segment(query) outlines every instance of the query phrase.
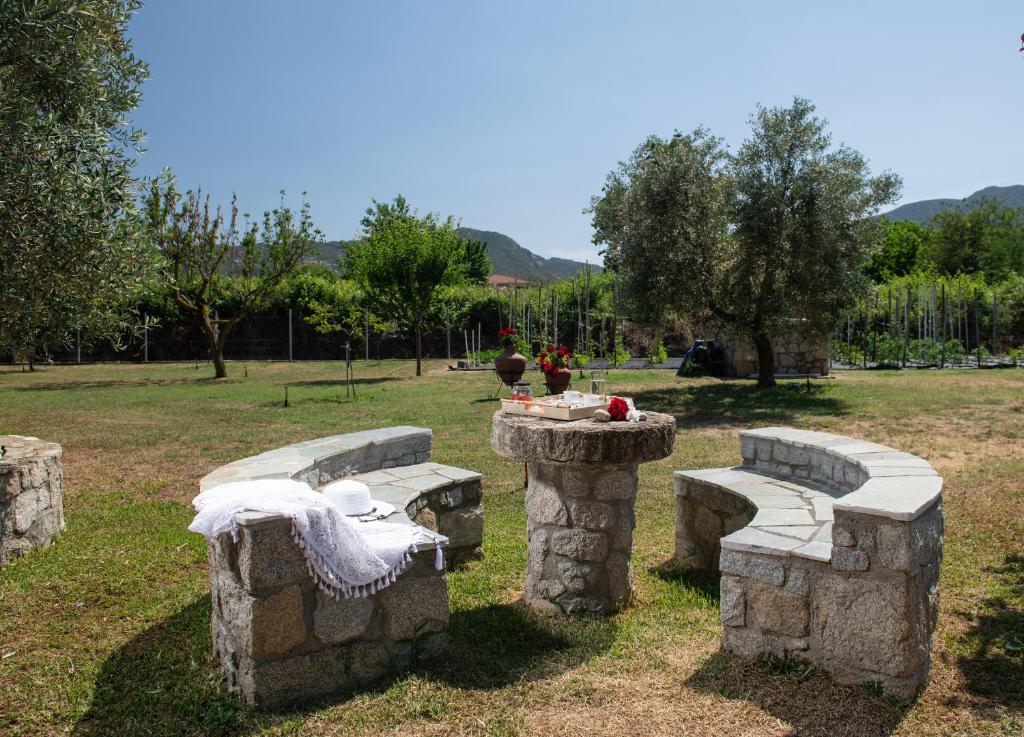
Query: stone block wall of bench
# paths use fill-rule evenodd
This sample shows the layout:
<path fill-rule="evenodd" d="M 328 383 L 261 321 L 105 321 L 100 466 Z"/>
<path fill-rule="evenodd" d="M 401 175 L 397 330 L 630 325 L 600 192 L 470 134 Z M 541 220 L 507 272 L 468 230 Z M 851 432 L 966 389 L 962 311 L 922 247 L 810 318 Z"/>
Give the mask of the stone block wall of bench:
<path fill-rule="evenodd" d="M 447 586 L 443 572 L 434 568 L 434 546 L 424 546 L 398 580 L 371 597 L 334 599 L 317 589 L 308 572 L 305 559 L 292 538 L 291 520 L 275 515 L 245 513 L 237 516 L 240 534 L 236 544 L 227 533 L 209 545 L 212 608 L 211 635 L 230 689 L 239 693 L 252 705 L 275 708 L 353 689 L 407 669 L 416 657 L 436 655 L 446 646 L 449 609 Z"/>
<path fill-rule="evenodd" d="M 923 459 L 888 447 L 834 435 L 783 428 L 769 428 L 741 433 L 742 467 L 675 474 L 677 502 L 676 557 L 683 566 L 721 570 L 722 645 L 725 650 L 749 657 L 768 651 L 780 656 L 797 655 L 817 664 L 843 683 L 878 683 L 888 692 L 906 698 L 918 692 L 930 668 L 930 643 L 938 612 L 938 580 L 942 549 L 941 477 Z"/>
<path fill-rule="evenodd" d="M 35 548 L 48 546 L 55 535 L 64 529 L 62 451 L 60 444 L 25 436 L 0 435 L 0 443 L 6 450 L 0 461 L 0 566 Z"/>
<path fill-rule="evenodd" d="M 430 462 L 432 432 L 428 429 L 402 426 L 322 438 L 279 448 L 223 466 L 202 479 L 201 490 L 236 481 L 275 478 L 301 480 L 316 488 L 342 477 L 352 477 L 369 483 L 373 497 L 397 506 L 387 521 L 417 526 L 418 550 L 411 565 L 389 586 L 369 597 L 334 600 L 317 589 L 308 572 L 304 556 L 292 537 L 292 522 L 286 517 L 252 512 L 235 515 L 240 534 L 236 542 L 226 533 L 208 544 L 212 605 L 211 628 L 214 646 L 231 689 L 240 693 L 250 704 L 273 708 L 350 690 L 408 668 L 416 657 L 438 655 L 447 641 L 449 603 L 445 574 L 434 567 L 436 550 L 445 547 L 449 562 L 479 554 L 483 529 L 480 474 Z M 449 547 L 448 531 L 459 546 Z"/>

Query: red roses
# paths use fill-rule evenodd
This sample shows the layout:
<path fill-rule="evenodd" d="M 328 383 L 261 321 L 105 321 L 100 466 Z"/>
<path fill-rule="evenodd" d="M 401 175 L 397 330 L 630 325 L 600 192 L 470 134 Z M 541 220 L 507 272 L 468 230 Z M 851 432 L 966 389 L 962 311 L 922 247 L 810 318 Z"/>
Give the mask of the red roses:
<path fill-rule="evenodd" d="M 501 346 L 509 346 L 516 345 L 517 341 L 517 329 L 511 327 L 505 329 L 499 330 L 497 334 L 500 339 Z"/>
<path fill-rule="evenodd" d="M 610 416 L 613 421 L 621 421 L 625 420 L 628 412 L 628 406 L 625 400 L 619 397 L 612 397 L 608 405 L 607 410 Z"/>
<path fill-rule="evenodd" d="M 544 373 L 549 376 L 557 374 L 563 369 L 568 368 L 573 357 L 573 353 L 564 345 L 559 345 L 556 350 L 555 344 L 547 344 L 546 348 L 539 353 L 537 364 Z"/>

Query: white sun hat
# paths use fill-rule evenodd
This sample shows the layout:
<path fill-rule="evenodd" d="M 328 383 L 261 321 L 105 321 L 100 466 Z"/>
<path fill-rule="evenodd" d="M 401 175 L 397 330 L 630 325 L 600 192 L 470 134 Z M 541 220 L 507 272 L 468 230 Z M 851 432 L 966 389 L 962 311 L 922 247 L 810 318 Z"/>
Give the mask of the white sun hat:
<path fill-rule="evenodd" d="M 350 479 L 343 479 L 329 484 L 323 488 L 322 492 L 329 502 L 333 504 L 346 516 L 366 520 L 372 520 L 381 519 L 390 515 L 395 511 L 395 506 L 386 502 L 372 499 L 368 486 L 364 483 Z"/>

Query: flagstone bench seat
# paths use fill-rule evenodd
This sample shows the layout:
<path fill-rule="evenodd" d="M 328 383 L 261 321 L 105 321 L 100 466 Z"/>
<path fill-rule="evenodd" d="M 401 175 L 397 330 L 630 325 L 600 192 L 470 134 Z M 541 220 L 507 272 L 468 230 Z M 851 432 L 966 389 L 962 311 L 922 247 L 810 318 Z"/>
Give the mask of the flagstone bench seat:
<path fill-rule="evenodd" d="M 353 689 L 409 668 L 418 657 L 438 656 L 447 645 L 449 603 L 445 570 L 436 568 L 439 547 L 450 557 L 478 555 L 482 539 L 481 474 L 430 462 L 431 430 L 423 428 L 395 427 L 318 439 L 273 450 L 220 467 L 200 481 L 202 491 L 233 481 L 275 478 L 302 480 L 317 488 L 344 476 L 370 484 L 374 498 L 397 506 L 386 521 L 415 526 L 417 550 L 410 565 L 388 586 L 368 597 L 334 599 L 318 589 L 308 571 L 306 560 L 293 538 L 291 521 L 287 516 L 254 512 L 237 513 L 238 540 L 226 533 L 208 544 L 211 587 L 211 636 L 230 689 L 241 694 L 249 704 L 273 709 Z"/>
<path fill-rule="evenodd" d="M 683 567 L 721 571 L 722 648 L 749 657 L 768 651 L 780 656 L 798 655 L 819 664 L 843 683 L 880 683 L 888 692 L 905 697 L 917 693 L 930 668 L 930 639 L 937 615 L 938 575 L 942 551 L 941 477 L 924 459 L 881 445 L 832 434 L 785 428 L 764 428 L 740 433 L 742 467 L 675 472 L 677 563 Z"/>

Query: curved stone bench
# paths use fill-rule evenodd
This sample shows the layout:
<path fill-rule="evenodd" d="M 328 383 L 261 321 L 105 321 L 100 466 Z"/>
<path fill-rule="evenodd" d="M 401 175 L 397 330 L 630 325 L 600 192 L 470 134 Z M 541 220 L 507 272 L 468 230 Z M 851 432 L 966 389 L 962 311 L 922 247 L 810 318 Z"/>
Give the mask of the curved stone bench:
<path fill-rule="evenodd" d="M 942 551 L 941 477 L 924 459 L 881 445 L 832 434 L 786 428 L 767 428 L 741 432 L 741 467 L 676 472 L 676 560 L 684 567 L 721 570 L 722 648 L 749 657 L 768 651 L 780 656 L 798 655 L 816 663 L 845 683 L 878 682 L 889 692 L 902 697 L 912 696 L 926 679 L 930 665 L 930 641 L 938 611 L 938 577 Z"/>
<path fill-rule="evenodd" d="M 5 450 L 0 456 L 0 565 L 35 548 L 48 546 L 55 535 L 64 529 L 62 451 L 60 444 L 25 436 L 0 435 L 0 444 Z"/>
<path fill-rule="evenodd" d="M 286 478 L 304 481 L 317 488 L 346 475 L 370 484 L 374 498 L 397 505 L 386 521 L 417 526 L 418 550 L 411 565 L 390 585 L 371 597 L 334 600 L 317 589 L 308 573 L 305 559 L 292 537 L 291 519 L 279 515 L 250 512 L 238 514 L 239 540 L 225 534 L 209 544 L 213 641 L 230 689 L 240 693 L 249 703 L 273 708 L 365 685 L 385 675 L 407 669 L 416 655 L 434 655 L 444 648 L 450 611 L 445 573 L 434 568 L 436 548 L 443 547 L 455 560 L 479 554 L 483 523 L 480 474 L 430 462 L 431 430 L 402 426 L 322 438 L 279 448 L 223 466 L 201 479 L 201 491 L 238 480 Z"/>

